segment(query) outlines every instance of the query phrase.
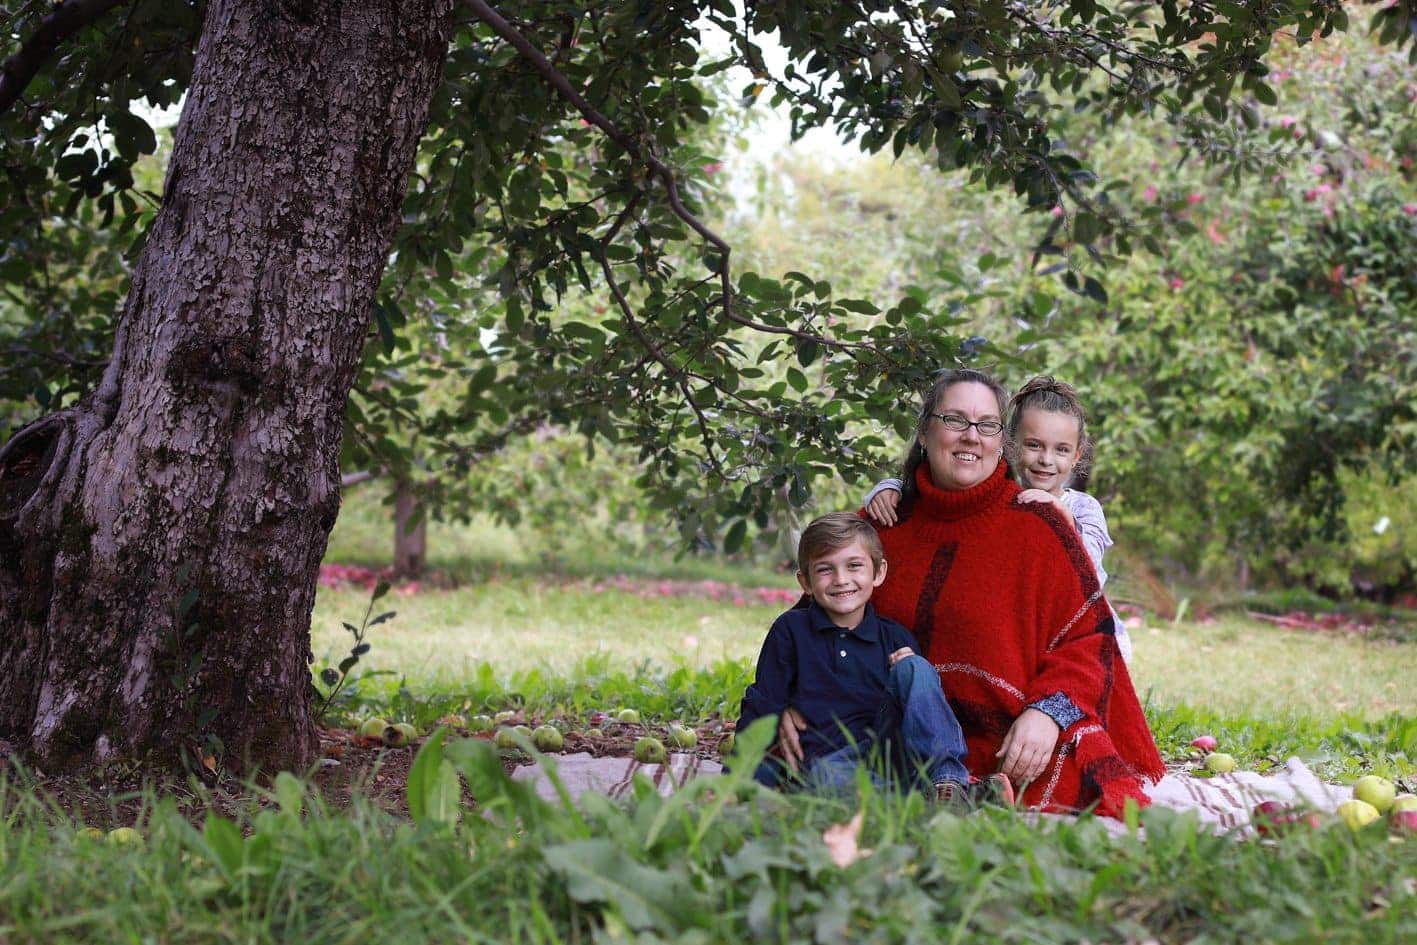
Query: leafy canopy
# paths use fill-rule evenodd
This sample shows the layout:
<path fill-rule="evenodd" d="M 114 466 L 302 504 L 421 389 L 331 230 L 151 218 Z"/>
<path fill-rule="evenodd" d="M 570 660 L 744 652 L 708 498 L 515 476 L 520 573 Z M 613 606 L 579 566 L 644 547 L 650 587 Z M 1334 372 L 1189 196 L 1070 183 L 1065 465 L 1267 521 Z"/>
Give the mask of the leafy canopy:
<path fill-rule="evenodd" d="M 1062 249 L 1064 286 L 1102 303 L 1107 297 L 1096 267 L 1141 245 L 1157 249 L 1166 222 L 1130 216 L 1111 196 L 1118 181 L 1102 181 L 1056 132 L 1061 114 L 1147 115 L 1207 149 L 1274 99 L 1265 63 L 1277 31 L 1305 38 L 1349 25 L 1337 0 L 1280 0 L 1262 5 L 1220 2 L 751 3 L 708 2 L 486 3 L 464 2 L 371 323 L 372 339 L 350 408 L 345 464 L 458 475 L 516 433 L 547 421 L 637 448 L 645 478 L 692 536 L 725 530 L 731 548 L 752 520 L 765 524 L 777 495 L 804 504 L 818 475 L 873 473 L 893 450 L 885 431 L 903 432 L 914 396 L 935 369 L 981 353 L 956 335 L 972 300 L 969 290 L 874 300 L 838 297 L 827 273 L 738 271 L 710 224 L 719 74 L 738 66 L 750 74 L 740 98 L 788 107 L 795 133 L 829 125 L 870 151 L 916 149 L 993 187 L 1012 189 L 1045 230 L 1040 244 Z M 160 147 L 147 107 L 177 104 L 191 79 L 206 4 L 158 0 L 30 2 L 4 8 L 0 205 L 0 342 L 7 350 L 0 392 L 15 420 L 82 395 L 97 379 L 127 276 L 162 196 L 142 180 L 141 161 Z M 1389 42 L 1408 40 L 1411 7 L 1384 3 L 1377 24 Z M 728 56 L 708 60 L 703 52 L 708 31 L 727 37 Z M 769 35 L 788 53 L 785 67 L 769 69 L 763 47 Z"/>

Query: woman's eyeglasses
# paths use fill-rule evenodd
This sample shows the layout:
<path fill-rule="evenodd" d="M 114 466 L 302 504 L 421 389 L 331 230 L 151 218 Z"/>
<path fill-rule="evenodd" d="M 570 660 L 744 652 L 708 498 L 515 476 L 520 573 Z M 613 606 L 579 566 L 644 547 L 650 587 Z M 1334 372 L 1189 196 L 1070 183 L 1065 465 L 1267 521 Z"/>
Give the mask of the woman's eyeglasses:
<path fill-rule="evenodd" d="M 970 421 L 959 415 L 932 413 L 930 415 L 938 419 L 946 429 L 957 432 L 962 432 L 970 427 L 974 427 L 980 436 L 987 437 L 998 435 L 1003 431 L 1003 425 L 1000 421 L 989 419 L 978 421 Z"/>

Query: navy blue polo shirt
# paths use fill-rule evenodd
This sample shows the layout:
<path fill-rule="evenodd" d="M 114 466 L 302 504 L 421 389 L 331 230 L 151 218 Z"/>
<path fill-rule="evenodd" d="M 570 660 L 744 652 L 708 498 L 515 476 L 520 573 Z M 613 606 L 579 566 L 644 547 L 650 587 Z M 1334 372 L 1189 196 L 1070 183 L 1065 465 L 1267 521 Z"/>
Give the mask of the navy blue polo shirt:
<path fill-rule="evenodd" d="M 860 624 L 849 631 L 836 626 L 829 615 L 814 602 L 805 608 L 789 610 L 778 618 L 768 632 L 758 660 L 755 679 L 745 692 L 738 727 L 740 731 L 761 716 L 779 714 L 790 705 L 803 714 L 809 727 L 801 736 L 804 760 L 809 761 L 845 746 L 849 738 L 859 744 L 868 741 L 886 693 L 889 670 L 888 655 L 903 646 L 919 652 L 914 637 L 903 625 L 877 615 L 869 603 Z"/>

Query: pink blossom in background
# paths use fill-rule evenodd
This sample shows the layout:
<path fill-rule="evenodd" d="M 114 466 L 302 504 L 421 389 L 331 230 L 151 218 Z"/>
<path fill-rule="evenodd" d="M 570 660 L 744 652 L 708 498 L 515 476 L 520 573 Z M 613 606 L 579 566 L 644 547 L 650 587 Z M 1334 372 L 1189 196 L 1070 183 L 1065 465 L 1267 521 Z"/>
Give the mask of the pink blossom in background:
<path fill-rule="evenodd" d="M 1155 202 L 1158 196 L 1158 189 L 1153 185 L 1148 185 L 1143 192 L 1143 199 L 1147 202 Z"/>
<path fill-rule="evenodd" d="M 706 175 L 712 176 L 722 170 L 724 164 L 720 161 L 708 162 L 703 166 L 703 170 Z"/>
<path fill-rule="evenodd" d="M 1063 214 L 1063 208 L 1059 205 L 1055 205 L 1051 210 L 1051 215 L 1055 218 L 1061 217 Z"/>
<path fill-rule="evenodd" d="M 1408 203 L 1403 205 L 1402 212 L 1407 215 L 1412 216 L 1417 215 L 1417 203 Z"/>
<path fill-rule="evenodd" d="M 1288 128 L 1294 126 L 1297 122 L 1297 118 L 1291 115 L 1282 115 L 1284 116 L 1279 116 L 1277 120 L 1281 128 Z"/>
<path fill-rule="evenodd" d="M 1193 192 L 1187 195 L 1187 203 L 1190 205 L 1197 205 L 1205 200 L 1205 195 L 1198 192 Z"/>
<path fill-rule="evenodd" d="M 1173 277 L 1168 281 L 1169 288 L 1173 291 L 1180 291 L 1184 286 L 1184 280 L 1179 277 Z"/>

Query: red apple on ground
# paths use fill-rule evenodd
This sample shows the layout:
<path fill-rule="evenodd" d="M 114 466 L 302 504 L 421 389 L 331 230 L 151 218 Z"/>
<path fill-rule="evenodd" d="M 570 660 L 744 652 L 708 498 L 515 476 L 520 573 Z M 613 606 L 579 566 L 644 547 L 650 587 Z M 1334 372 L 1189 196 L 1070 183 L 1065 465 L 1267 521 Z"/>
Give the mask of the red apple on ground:
<path fill-rule="evenodd" d="M 1389 814 L 1389 827 L 1392 832 L 1409 835 L 1417 835 L 1417 809 L 1408 809 L 1404 810 L 1395 810 Z"/>
<path fill-rule="evenodd" d="M 1214 752 L 1218 746 L 1218 740 L 1213 736 L 1208 734 L 1199 736 L 1190 742 L 1191 747 L 1207 752 Z"/>

